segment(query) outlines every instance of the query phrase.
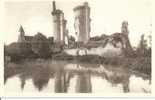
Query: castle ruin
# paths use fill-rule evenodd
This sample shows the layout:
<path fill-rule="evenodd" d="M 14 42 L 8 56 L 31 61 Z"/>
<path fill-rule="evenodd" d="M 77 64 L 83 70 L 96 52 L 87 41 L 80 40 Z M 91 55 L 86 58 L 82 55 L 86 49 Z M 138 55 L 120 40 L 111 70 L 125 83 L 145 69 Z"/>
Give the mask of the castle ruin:
<path fill-rule="evenodd" d="M 19 31 L 20 35 L 19 33 L 18 39 L 18 43 L 31 43 L 33 38 L 33 36 L 29 36 L 25 35 L 25 32 L 22 26 L 20 26 Z"/>
<path fill-rule="evenodd" d="M 90 14 L 90 7 L 89 7 L 87 2 L 86 2 L 82 5 L 78 6 L 73 9 L 75 14 L 75 20 L 74 24 L 75 32 L 77 36 L 77 42 L 81 42 L 86 43 L 89 41 L 90 35 L 90 21 L 91 23 Z"/>
<path fill-rule="evenodd" d="M 53 2 L 53 10 L 51 14 L 52 14 L 53 20 L 53 27 L 54 41 L 56 43 L 60 43 L 64 44 L 65 42 L 65 34 L 68 34 L 65 32 L 67 32 L 66 28 L 66 24 L 67 22 L 64 17 L 64 14 L 62 10 L 56 9 L 56 5 L 54 0 Z"/>

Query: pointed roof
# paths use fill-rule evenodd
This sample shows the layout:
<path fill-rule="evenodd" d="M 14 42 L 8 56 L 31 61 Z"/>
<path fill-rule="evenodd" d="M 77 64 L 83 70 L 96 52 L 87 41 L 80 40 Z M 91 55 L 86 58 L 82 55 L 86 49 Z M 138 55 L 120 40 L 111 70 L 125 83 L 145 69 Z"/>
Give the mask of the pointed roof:
<path fill-rule="evenodd" d="M 18 31 L 23 33 L 24 31 L 23 26 L 22 28 L 22 24 L 19 29 L 20 30 Z"/>

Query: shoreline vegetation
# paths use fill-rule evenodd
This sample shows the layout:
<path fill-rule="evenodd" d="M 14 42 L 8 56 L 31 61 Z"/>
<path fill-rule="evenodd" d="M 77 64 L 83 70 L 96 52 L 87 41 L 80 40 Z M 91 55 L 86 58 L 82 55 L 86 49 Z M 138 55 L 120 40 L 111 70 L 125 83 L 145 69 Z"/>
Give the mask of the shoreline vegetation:
<path fill-rule="evenodd" d="M 112 63 L 107 64 L 103 63 L 93 62 L 88 62 L 88 60 L 81 62 L 80 60 L 76 60 L 79 59 L 85 59 L 84 56 L 80 56 L 82 57 L 75 59 L 70 59 L 66 61 L 67 60 L 50 59 L 44 59 L 40 58 L 36 59 L 24 59 L 16 63 L 15 62 L 11 62 L 5 65 L 4 72 L 4 84 L 7 82 L 8 78 L 9 78 L 15 75 L 33 75 L 33 73 L 39 73 L 45 75 L 50 73 L 51 77 L 54 77 L 56 73 L 63 72 L 63 73 L 67 71 L 67 72 L 76 73 L 89 73 L 97 75 L 109 75 L 111 76 L 107 76 L 108 80 L 110 78 L 112 78 L 113 81 L 117 81 L 114 79 L 121 79 L 123 80 L 130 77 L 130 75 L 137 75 L 135 76 L 140 77 L 144 80 L 149 80 L 149 81 L 151 85 L 151 68 L 148 62 L 146 61 L 145 62 L 141 60 L 148 60 L 150 61 L 148 57 L 140 60 L 138 57 L 139 60 L 135 62 L 135 59 L 123 59 L 125 60 L 119 59 L 118 61 L 122 60 L 120 61 L 122 62 L 118 64 L 118 62 L 116 65 L 116 62 L 112 64 Z M 76 65 L 76 68 L 75 66 L 70 68 L 70 69 L 67 67 L 63 67 L 67 65 L 67 63 L 71 64 Z M 101 70 L 104 69 L 105 67 L 105 70 Z M 112 73 L 112 77 L 111 74 L 111 72 Z M 100 60 L 101 62 L 101 57 Z M 53 61 L 54 63 L 51 62 Z M 140 64 L 141 62 L 141 66 Z M 57 61 L 54 61 L 55 60 Z M 104 67 L 101 67 L 102 66 Z"/>
<path fill-rule="evenodd" d="M 112 36 L 103 35 L 100 37 L 95 37 L 91 38 L 87 45 L 83 45 L 85 44 L 76 43 L 74 37 L 71 37 L 71 39 L 69 39 L 69 45 L 65 45 L 60 43 L 58 44 L 47 41 L 46 42 L 47 38 L 40 33 L 39 32 L 34 39 L 35 42 L 24 42 L 20 43 L 16 42 L 9 45 L 5 45 L 4 48 L 4 62 L 5 68 L 3 69 L 7 69 L 11 68 L 9 64 L 10 63 L 19 63 L 23 62 L 27 60 L 38 60 L 36 59 L 45 60 L 49 60 L 47 59 L 54 60 L 58 60 L 65 61 L 73 63 L 73 62 L 78 63 L 85 63 L 102 65 L 103 64 L 108 65 L 112 65 L 116 68 L 118 67 L 116 66 L 121 66 L 122 69 L 126 69 L 140 74 L 144 74 L 150 77 L 151 79 L 151 47 L 148 47 L 145 40 L 144 41 L 144 36 L 142 36 L 138 47 L 133 49 L 134 48 L 131 48 L 129 39 L 123 35 L 122 35 L 118 33 L 111 35 Z M 109 52 L 110 56 L 106 57 L 103 55 L 87 54 L 84 50 L 88 51 L 92 49 L 90 48 L 96 48 L 100 47 L 104 48 L 101 51 L 109 44 L 110 44 L 112 45 L 114 49 L 119 49 L 123 52 L 121 52 L 121 56 L 113 56 L 118 52 L 113 53 L 112 54 L 108 48 L 107 50 L 108 52 L 104 54 L 107 54 Z M 66 49 L 75 49 L 82 50 L 86 53 L 83 55 L 79 55 L 77 52 L 77 55 L 70 55 L 65 52 Z M 120 45 L 122 42 L 122 45 L 126 45 L 126 48 L 121 47 Z M 122 38 L 125 38 L 124 41 Z M 8 73 L 10 72 L 4 71 Z M 128 41 L 125 40 L 126 38 Z"/>
<path fill-rule="evenodd" d="M 69 63 L 74 63 L 78 64 L 79 63 L 92 64 L 99 65 L 97 66 L 98 68 L 100 64 L 101 65 L 108 65 L 113 66 L 117 69 L 122 68 L 120 69 L 128 70 L 128 72 L 131 72 L 138 75 L 143 76 L 141 77 L 150 79 L 151 77 L 151 57 L 137 57 L 133 58 L 129 57 L 118 57 L 110 58 L 106 58 L 96 55 L 90 55 L 74 56 L 68 55 L 64 53 L 59 53 L 61 54 L 57 54 L 53 55 L 50 59 L 50 57 L 46 58 L 28 58 L 22 59 L 19 61 L 14 61 L 10 63 L 13 63 L 18 64 L 22 63 L 26 61 L 35 61 L 39 62 L 49 60 L 63 61 L 67 61 Z M 11 62 L 9 62 L 5 64 L 5 69 L 7 70 L 11 68 L 12 69 L 19 69 L 19 71 L 21 66 L 15 67 L 14 67 L 10 65 L 7 65 Z M 93 66 L 86 66 L 88 68 Z M 7 73 L 9 73 L 8 71 Z M 18 70 L 17 71 L 18 73 Z"/>

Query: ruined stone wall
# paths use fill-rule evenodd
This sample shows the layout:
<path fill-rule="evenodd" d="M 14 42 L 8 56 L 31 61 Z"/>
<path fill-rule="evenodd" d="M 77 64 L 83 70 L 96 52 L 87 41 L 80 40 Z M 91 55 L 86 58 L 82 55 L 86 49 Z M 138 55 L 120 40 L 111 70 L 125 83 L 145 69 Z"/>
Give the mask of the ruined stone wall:
<path fill-rule="evenodd" d="M 64 13 L 62 12 L 54 15 L 53 16 L 53 28 L 54 38 L 54 42 L 59 43 L 64 43 L 65 42 L 65 38 L 66 26 L 66 20 L 64 18 Z"/>
<path fill-rule="evenodd" d="M 122 39 L 124 46 L 124 51 L 127 56 L 131 56 L 133 54 L 133 50 L 128 36 L 129 34 L 128 26 L 128 22 L 127 21 L 123 21 L 122 23 L 121 32 L 123 36 Z"/>
<path fill-rule="evenodd" d="M 53 30 L 54 38 L 54 42 L 58 42 L 60 39 L 60 15 L 59 14 L 55 14 L 54 16 L 53 14 Z"/>
<path fill-rule="evenodd" d="M 90 35 L 90 9 L 87 3 L 85 3 L 85 4 L 81 6 L 76 6 L 78 7 L 74 8 L 75 18 L 74 26 L 77 37 L 77 40 L 78 42 L 82 42 L 87 43 L 89 39 Z"/>
<path fill-rule="evenodd" d="M 66 20 L 64 18 L 64 14 L 62 10 L 56 9 L 55 1 L 53 1 L 53 11 L 51 12 L 53 19 L 53 36 L 54 34 L 53 38 L 54 36 L 54 41 L 55 43 L 59 43 L 64 44 L 65 42 L 66 27 Z"/>
<path fill-rule="evenodd" d="M 20 26 L 19 31 L 18 42 L 25 42 L 25 34 L 24 30 L 22 26 Z"/>

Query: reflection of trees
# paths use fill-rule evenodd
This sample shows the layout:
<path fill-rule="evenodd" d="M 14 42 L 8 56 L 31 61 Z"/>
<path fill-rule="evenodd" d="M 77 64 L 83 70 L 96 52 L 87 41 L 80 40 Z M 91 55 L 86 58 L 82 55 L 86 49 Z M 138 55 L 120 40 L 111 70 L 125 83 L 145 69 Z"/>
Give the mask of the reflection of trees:
<path fill-rule="evenodd" d="M 36 72 L 34 73 L 32 78 L 33 82 L 33 83 L 35 86 L 36 87 L 37 87 L 39 91 L 43 89 L 43 87 L 47 85 L 49 81 L 51 72 L 48 68 L 44 67 L 46 68 L 38 68 Z"/>
<path fill-rule="evenodd" d="M 8 63 L 6 67 L 4 69 L 4 84 L 6 84 L 6 83 L 9 78 L 21 73 L 23 70 L 20 66 L 19 68 L 19 65 L 14 63 Z M 13 66 L 13 67 L 12 68 L 12 66 Z"/>
<path fill-rule="evenodd" d="M 123 82 L 123 90 L 126 94 L 126 92 L 130 92 L 129 85 L 129 79 L 128 77 L 127 81 Z"/>
<path fill-rule="evenodd" d="M 76 92 L 81 93 L 88 93 L 92 92 L 92 86 L 91 79 L 91 75 L 100 76 L 101 76 L 104 78 L 113 85 L 122 84 L 124 92 L 129 92 L 129 74 L 122 68 L 117 67 L 119 66 L 111 66 L 111 67 L 107 65 L 105 67 L 101 68 L 98 64 L 78 63 L 77 66 L 77 70 L 70 70 L 64 69 L 64 67 L 66 64 L 67 63 L 53 61 L 52 64 L 50 62 L 50 66 L 43 62 L 37 62 L 37 64 L 26 64 L 25 66 L 21 67 L 19 71 L 16 70 L 16 74 L 15 72 L 8 75 L 7 76 L 11 77 L 18 74 L 21 82 L 21 86 L 20 84 L 21 89 L 24 89 L 25 84 L 27 79 L 32 78 L 32 81 L 35 87 L 40 91 L 47 85 L 51 77 L 52 79 L 54 74 L 55 80 L 55 92 L 60 93 L 64 93 L 68 92 L 68 88 L 70 84 L 70 81 L 73 76 L 73 75 L 77 75 L 76 86 L 75 88 Z M 14 69 L 10 70 L 12 72 L 13 70 Z M 95 85 L 94 83 L 93 85 Z"/>
<path fill-rule="evenodd" d="M 27 75 L 23 74 L 19 76 L 21 83 L 21 89 L 23 90 L 26 83 Z"/>
<path fill-rule="evenodd" d="M 114 74 L 114 75 L 110 77 L 109 76 L 107 80 L 114 85 L 118 84 L 122 84 L 123 88 L 124 93 L 125 92 L 129 92 L 129 76 L 123 75 L 117 76 L 119 75 Z"/>
<path fill-rule="evenodd" d="M 109 68 L 111 69 L 106 68 L 102 75 L 105 79 L 111 83 L 112 83 L 113 86 L 118 84 L 122 84 L 123 88 L 124 93 L 125 92 L 129 92 L 130 91 L 129 88 L 129 77 L 130 77 L 129 73 L 127 73 L 125 69 L 121 68 L 123 69 L 117 68 Z M 111 74 L 109 74 L 110 71 Z M 109 65 L 108 67 L 110 67 Z M 117 65 L 116 67 L 118 67 Z"/>
<path fill-rule="evenodd" d="M 19 73 L 13 74 L 15 75 L 19 74 L 19 76 L 21 83 L 21 89 L 23 90 L 26 83 L 26 80 L 30 78 L 32 78 L 33 83 L 36 88 L 40 91 L 48 84 L 49 80 L 53 75 L 53 71 L 44 63 L 40 63 L 36 64 L 29 64 L 32 66 L 26 66 L 21 68 L 21 72 Z M 43 64 L 45 65 L 42 65 Z"/>

